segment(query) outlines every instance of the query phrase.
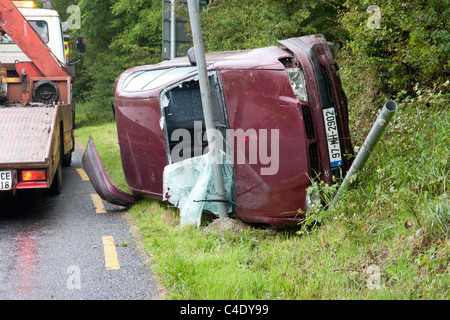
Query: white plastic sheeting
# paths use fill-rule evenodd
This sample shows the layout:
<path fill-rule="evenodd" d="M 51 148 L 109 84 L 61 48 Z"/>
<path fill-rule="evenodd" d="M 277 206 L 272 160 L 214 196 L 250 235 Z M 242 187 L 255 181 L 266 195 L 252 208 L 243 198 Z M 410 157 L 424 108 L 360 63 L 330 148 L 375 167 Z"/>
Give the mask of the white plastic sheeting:
<path fill-rule="evenodd" d="M 164 170 L 163 177 L 163 191 L 164 199 L 180 208 L 181 225 L 188 224 L 200 225 L 201 221 L 202 211 L 208 211 L 218 215 L 218 207 L 217 202 L 212 201 L 218 198 L 215 194 L 214 180 L 210 155 L 208 153 L 204 155 L 187 159 L 183 161 L 167 165 Z M 234 182 L 234 174 L 233 165 L 224 161 L 222 165 L 222 170 L 225 188 L 227 192 L 227 198 L 230 199 Z M 227 206 L 229 214 L 232 210 L 232 205 L 228 204 Z"/>

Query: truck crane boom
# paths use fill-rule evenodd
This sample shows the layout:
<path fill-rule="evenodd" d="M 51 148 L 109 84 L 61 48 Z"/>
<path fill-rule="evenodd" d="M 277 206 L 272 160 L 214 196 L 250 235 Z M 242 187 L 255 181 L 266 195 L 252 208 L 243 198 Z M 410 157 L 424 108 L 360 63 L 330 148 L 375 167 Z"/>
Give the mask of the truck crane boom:
<path fill-rule="evenodd" d="M 0 26 L 14 41 L 19 47 L 31 60 L 35 67 L 28 63 L 23 63 L 19 66 L 24 69 L 25 73 L 30 76 L 59 77 L 67 77 L 68 73 L 64 64 L 54 55 L 49 47 L 45 43 L 40 36 L 34 29 L 27 20 L 17 8 L 11 0 L 0 0 Z"/>

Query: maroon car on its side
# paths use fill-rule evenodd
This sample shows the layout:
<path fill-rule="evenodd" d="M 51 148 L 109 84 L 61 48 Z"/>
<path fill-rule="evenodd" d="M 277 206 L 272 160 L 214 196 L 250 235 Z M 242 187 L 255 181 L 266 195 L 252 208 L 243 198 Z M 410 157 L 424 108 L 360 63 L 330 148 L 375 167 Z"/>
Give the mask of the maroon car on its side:
<path fill-rule="evenodd" d="M 349 134 L 347 100 L 342 88 L 331 46 L 321 34 L 279 41 L 279 46 L 240 51 L 209 53 L 206 57 L 216 129 L 221 132 L 225 144 L 232 146 L 231 181 L 227 186 L 227 198 L 230 216 L 248 223 L 266 224 L 276 228 L 295 227 L 310 204 L 306 190 L 316 178 L 330 184 L 344 177 L 351 164 L 353 152 Z M 120 75 L 115 82 L 115 112 L 122 164 L 126 181 L 132 195 L 119 191 L 108 181 L 92 140 L 88 144 L 83 163 L 96 190 L 104 200 L 121 205 L 135 202 L 140 196 L 166 200 L 163 174 L 166 166 L 204 154 L 207 143 L 203 136 L 205 130 L 201 96 L 196 66 L 187 56 L 155 64 L 131 68 Z M 180 129 L 189 134 L 191 141 L 182 140 L 183 145 L 191 148 L 180 148 Z M 195 200 L 214 202 L 212 198 Z"/>

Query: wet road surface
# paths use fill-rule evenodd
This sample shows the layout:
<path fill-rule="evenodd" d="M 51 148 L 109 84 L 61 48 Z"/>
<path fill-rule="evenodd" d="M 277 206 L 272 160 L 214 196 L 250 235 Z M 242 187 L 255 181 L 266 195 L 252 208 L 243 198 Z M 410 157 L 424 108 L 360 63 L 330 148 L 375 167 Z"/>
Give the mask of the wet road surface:
<path fill-rule="evenodd" d="M 53 299 L 64 300 L 68 299 L 97 300 L 109 299 L 126 300 L 159 299 L 156 289 L 155 279 L 151 271 L 149 260 L 139 249 L 139 245 L 130 229 L 126 211 L 122 208 L 103 202 L 106 212 L 97 209 L 92 196 L 95 192 L 90 182 L 83 179 L 76 168 L 82 168 L 81 151 L 76 151 L 73 156 L 72 166 L 63 168 L 63 188 L 60 196 L 50 196 L 38 191 L 18 193 L 15 199 L 0 197 L 0 299 L 23 299 L 44 300 Z"/>

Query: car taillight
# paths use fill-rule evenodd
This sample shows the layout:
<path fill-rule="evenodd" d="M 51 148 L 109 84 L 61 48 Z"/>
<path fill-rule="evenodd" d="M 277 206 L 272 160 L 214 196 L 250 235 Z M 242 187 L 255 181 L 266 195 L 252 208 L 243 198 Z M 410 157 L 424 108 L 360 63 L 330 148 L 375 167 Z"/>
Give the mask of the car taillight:
<path fill-rule="evenodd" d="M 27 181 L 44 181 L 47 179 L 46 174 L 46 170 L 25 170 L 27 171 L 22 171 L 22 181 L 26 182 Z"/>

